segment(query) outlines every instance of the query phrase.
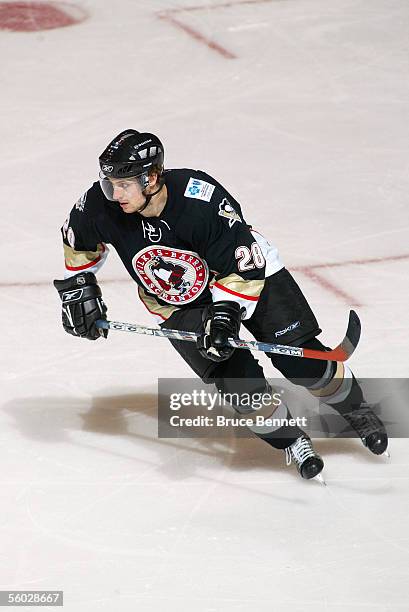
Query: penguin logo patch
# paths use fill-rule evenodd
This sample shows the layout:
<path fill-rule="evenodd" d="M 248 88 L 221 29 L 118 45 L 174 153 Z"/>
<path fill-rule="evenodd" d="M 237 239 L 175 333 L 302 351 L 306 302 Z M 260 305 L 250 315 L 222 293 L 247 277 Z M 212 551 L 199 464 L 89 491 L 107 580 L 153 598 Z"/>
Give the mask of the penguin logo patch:
<path fill-rule="evenodd" d="M 223 217 L 229 220 L 229 227 L 231 228 L 237 220 L 241 224 L 242 220 L 239 215 L 234 208 L 227 199 L 228 198 L 223 198 L 222 202 L 219 205 L 219 210 L 218 214 Z"/>

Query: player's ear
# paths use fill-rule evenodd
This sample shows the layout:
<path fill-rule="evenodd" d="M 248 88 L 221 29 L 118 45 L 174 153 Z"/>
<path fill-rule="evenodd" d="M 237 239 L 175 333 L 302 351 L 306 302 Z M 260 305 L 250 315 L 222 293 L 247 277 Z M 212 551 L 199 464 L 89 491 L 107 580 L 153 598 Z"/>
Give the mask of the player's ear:
<path fill-rule="evenodd" d="M 149 187 L 151 187 L 151 188 L 156 186 L 158 182 L 158 174 L 155 172 L 151 173 L 153 174 L 149 174 Z"/>

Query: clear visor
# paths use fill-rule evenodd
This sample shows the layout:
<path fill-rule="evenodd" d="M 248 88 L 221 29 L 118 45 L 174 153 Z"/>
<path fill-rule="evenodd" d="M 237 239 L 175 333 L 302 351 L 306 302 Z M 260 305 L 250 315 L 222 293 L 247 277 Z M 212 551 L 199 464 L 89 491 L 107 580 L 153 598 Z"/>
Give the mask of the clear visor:
<path fill-rule="evenodd" d="M 139 175 L 122 179 L 111 179 L 100 170 L 99 177 L 99 181 L 103 192 L 106 198 L 111 201 L 117 201 L 121 192 L 126 191 L 137 184 L 142 192 L 146 187 L 148 182 L 146 174 Z M 114 187 L 116 192 L 114 195 Z"/>

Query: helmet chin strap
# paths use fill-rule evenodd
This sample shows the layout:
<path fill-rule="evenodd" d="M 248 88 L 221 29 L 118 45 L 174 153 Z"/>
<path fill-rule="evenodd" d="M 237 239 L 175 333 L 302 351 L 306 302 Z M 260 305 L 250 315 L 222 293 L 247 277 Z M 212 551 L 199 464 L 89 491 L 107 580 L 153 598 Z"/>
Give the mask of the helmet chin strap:
<path fill-rule="evenodd" d="M 159 188 L 154 192 L 150 194 L 146 194 L 144 189 L 143 192 L 142 192 L 146 199 L 144 205 L 138 211 L 139 213 L 146 209 L 146 208 L 149 204 L 152 198 L 153 197 L 159 193 L 162 189 L 164 185 L 164 179 L 160 177 L 159 182 Z"/>

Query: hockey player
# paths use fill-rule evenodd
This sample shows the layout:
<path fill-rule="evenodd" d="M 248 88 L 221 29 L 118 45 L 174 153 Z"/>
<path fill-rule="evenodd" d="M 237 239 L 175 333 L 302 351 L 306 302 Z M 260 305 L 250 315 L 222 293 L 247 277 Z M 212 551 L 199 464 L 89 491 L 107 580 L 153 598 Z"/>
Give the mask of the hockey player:
<path fill-rule="evenodd" d="M 277 249 L 247 224 L 240 205 L 220 183 L 202 171 L 187 169 L 164 170 L 164 151 L 162 143 L 155 135 L 128 129 L 116 136 L 100 156 L 100 178 L 76 203 L 62 229 L 66 267 L 65 280 L 53 281 L 62 301 L 62 321 L 65 331 L 76 336 L 95 340 L 108 333 L 96 328 L 95 321 L 106 317 L 106 307 L 95 275 L 107 257 L 109 244 L 114 247 L 130 275 L 138 285 L 139 298 L 162 327 L 199 332 L 198 345 L 171 339 L 172 346 L 206 384 L 213 382 L 221 393 L 259 394 L 268 388 L 263 369 L 250 351 L 233 349 L 228 343 L 228 337 L 238 337 L 241 323 L 260 341 L 277 342 L 319 350 L 327 350 L 316 337 L 321 331 L 314 315 L 298 285 L 280 260 Z M 274 366 L 289 380 L 305 387 L 341 414 L 361 438 L 364 445 L 375 454 L 383 454 L 389 441 L 384 426 L 364 400 L 361 389 L 348 366 L 336 362 L 294 358 L 282 355 L 269 355 Z M 319 475 L 324 463 L 313 447 L 310 438 L 295 425 L 252 430 L 256 435 L 275 448 L 285 450 L 288 462 L 294 461 L 302 477 L 308 479 Z M 288 407 L 283 403 L 270 409 L 276 419 L 291 418 Z M 239 404 L 234 407 L 238 413 L 248 415 L 253 409 Z"/>

